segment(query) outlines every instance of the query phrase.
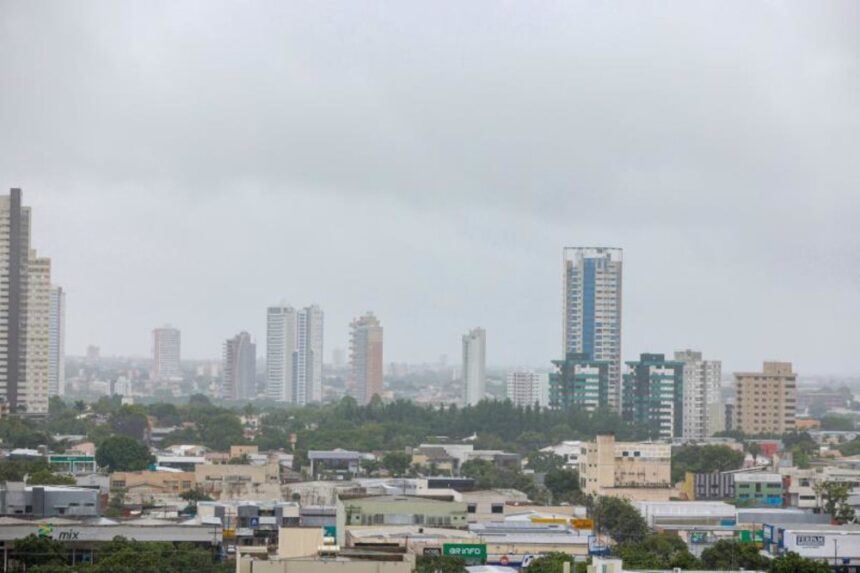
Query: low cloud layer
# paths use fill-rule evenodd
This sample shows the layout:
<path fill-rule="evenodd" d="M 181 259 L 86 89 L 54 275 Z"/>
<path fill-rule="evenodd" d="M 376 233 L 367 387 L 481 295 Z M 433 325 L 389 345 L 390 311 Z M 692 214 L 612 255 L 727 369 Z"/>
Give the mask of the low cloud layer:
<path fill-rule="evenodd" d="M 490 364 L 543 366 L 560 353 L 561 249 L 564 245 L 611 245 L 625 248 L 624 357 L 691 346 L 725 362 L 727 369 L 752 369 L 768 358 L 793 360 L 802 373 L 858 373 L 854 329 L 859 320 L 860 129 L 860 5 L 854 2 L 604 3 L 431 2 L 200 2 L 4 2 L 0 12 L 0 185 L 24 187 L 25 201 L 34 206 L 34 244 L 54 260 L 54 278 L 68 289 L 68 349 L 77 354 L 92 342 L 109 354 L 147 354 L 151 328 L 167 321 L 182 328 L 185 357 L 218 357 L 222 340 L 245 328 L 262 341 L 267 304 L 320 304 L 326 312 L 326 348 L 345 347 L 349 319 L 370 308 L 386 326 L 386 361 L 432 361 L 444 352 L 457 363 L 460 333 L 477 324 L 487 328 Z"/>

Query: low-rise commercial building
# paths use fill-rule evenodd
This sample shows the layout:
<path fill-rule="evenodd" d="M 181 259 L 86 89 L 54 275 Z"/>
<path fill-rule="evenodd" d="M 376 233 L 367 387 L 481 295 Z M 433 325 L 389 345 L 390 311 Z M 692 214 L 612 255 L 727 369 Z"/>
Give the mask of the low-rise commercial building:
<path fill-rule="evenodd" d="M 218 500 L 239 500 L 244 499 L 277 500 L 281 499 L 279 467 L 276 461 L 265 465 L 227 464 L 211 464 L 199 465 L 195 467 L 195 480 L 198 488 L 208 495 Z"/>
<path fill-rule="evenodd" d="M 343 544 L 345 528 L 349 526 L 388 525 L 425 525 L 429 527 L 441 527 L 466 528 L 468 521 L 467 504 L 463 502 L 443 501 L 423 497 L 405 496 L 373 496 L 369 497 L 346 498 L 342 497 L 337 502 L 337 526 L 338 544 Z"/>
<path fill-rule="evenodd" d="M 674 492 L 671 481 L 671 444 L 652 442 L 616 442 L 613 435 L 598 435 L 595 442 L 587 443 L 585 456 L 580 465 L 580 474 L 581 488 L 586 494 L 621 497 L 633 500 L 668 501 Z"/>
<path fill-rule="evenodd" d="M 675 528 L 687 526 L 724 525 L 735 522 L 736 516 L 736 508 L 732 505 L 723 502 L 699 501 L 673 501 L 665 502 L 640 501 L 632 503 L 642 515 L 649 527 L 653 528 L 668 527 Z"/>
<path fill-rule="evenodd" d="M 209 502 L 199 502 L 197 506 L 197 519 L 202 522 L 217 522 L 223 526 L 226 545 L 245 546 L 265 546 L 274 547 L 278 545 L 278 536 L 281 528 L 301 526 L 299 504 L 292 502 L 264 502 L 244 501 Z"/>
<path fill-rule="evenodd" d="M 860 564 L 860 525 L 849 525 L 835 526 L 827 524 L 813 525 L 796 525 L 775 523 L 763 525 L 763 550 L 772 558 L 790 552 L 794 552 L 805 558 L 817 560 L 836 566 L 855 566 Z"/>
<path fill-rule="evenodd" d="M 97 466 L 94 455 L 68 455 L 52 454 L 48 456 L 48 461 L 53 471 L 57 473 L 67 474 L 75 476 L 79 475 L 94 474 L 97 470 Z"/>
<path fill-rule="evenodd" d="M 21 482 L 6 482 L 0 485 L 0 515 L 20 517 L 45 518 L 60 516 L 81 517 L 94 517 L 100 515 L 99 489 L 93 489 L 65 486 L 28 486 Z"/>
<path fill-rule="evenodd" d="M 351 479 L 359 474 L 360 470 L 361 453 L 339 449 L 328 451 L 309 451 L 308 456 L 310 463 L 311 476 L 315 479 Z"/>
<path fill-rule="evenodd" d="M 5 558 L 14 559 L 15 553 L 15 542 L 31 535 L 71 544 L 74 548 L 79 560 L 86 562 L 93 562 L 93 556 L 101 545 L 111 541 L 117 536 L 144 542 L 163 542 L 190 543 L 207 548 L 219 548 L 223 539 L 221 525 L 209 523 L 195 523 L 150 519 L 142 519 L 120 522 L 103 518 L 81 520 L 65 518 L 29 520 L 8 517 L 0 520 L 0 545 Z"/>
<path fill-rule="evenodd" d="M 779 507 L 783 506 L 783 482 L 781 474 L 769 472 L 748 472 L 734 474 L 735 490 L 735 499 L 738 504 L 748 506 L 756 506 Z"/>
<path fill-rule="evenodd" d="M 196 485 L 195 472 L 167 471 L 138 471 L 136 472 L 115 472 L 110 475 L 110 491 L 115 492 L 124 491 L 127 502 L 142 504 L 150 501 L 159 502 L 171 498 L 176 499 L 184 493 L 194 489 Z"/>
<path fill-rule="evenodd" d="M 560 457 L 564 460 L 564 466 L 568 469 L 579 469 L 579 465 L 585 452 L 584 442 L 578 441 L 564 441 L 558 444 L 541 448 L 541 452 L 554 454 Z"/>

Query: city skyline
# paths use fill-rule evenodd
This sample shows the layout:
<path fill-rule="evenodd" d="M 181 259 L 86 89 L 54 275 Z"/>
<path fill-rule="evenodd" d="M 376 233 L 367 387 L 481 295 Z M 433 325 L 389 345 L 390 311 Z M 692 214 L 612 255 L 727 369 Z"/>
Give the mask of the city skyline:
<path fill-rule="evenodd" d="M 0 96 L 0 188 L 22 187 L 39 218 L 33 242 L 53 258 L 53 274 L 68 293 L 66 348 L 77 356 L 93 343 L 106 355 L 147 355 L 151 326 L 169 321 L 183 329 L 183 354 L 189 358 L 214 359 L 225 334 L 246 329 L 262 341 L 266 321 L 259 309 L 286 295 L 293 301 L 317 301 L 327 312 L 326 346 L 346 346 L 349 320 L 363 308 L 374 308 L 391 332 L 385 354 L 396 361 L 421 362 L 459 354 L 459 334 L 478 323 L 492 335 L 486 362 L 546 368 L 560 353 L 558 250 L 565 245 L 613 245 L 625 250 L 623 359 L 691 347 L 721 358 L 725 371 L 752 370 L 763 360 L 791 360 L 799 373 L 859 375 L 851 333 L 860 316 L 854 223 L 860 211 L 853 154 L 860 141 L 856 126 L 857 6 L 820 10 L 799 3 L 718 10 L 694 4 L 632 8 L 621 17 L 610 6 L 561 6 L 544 11 L 506 5 L 489 20 L 470 7 L 444 2 L 436 11 L 393 5 L 385 22 L 421 20 L 421 33 L 320 7 L 279 17 L 281 9 L 262 5 L 235 16 L 225 3 L 207 2 L 202 20 L 180 4 L 149 12 L 96 5 L 86 12 L 59 4 L 48 18 L 41 3 L 10 3 L 0 74 L 12 80 Z M 462 25 L 450 43 L 429 32 L 454 21 Z M 182 38 L 161 27 L 166 18 L 184 22 Z M 225 39 L 242 49 L 223 55 Z"/>

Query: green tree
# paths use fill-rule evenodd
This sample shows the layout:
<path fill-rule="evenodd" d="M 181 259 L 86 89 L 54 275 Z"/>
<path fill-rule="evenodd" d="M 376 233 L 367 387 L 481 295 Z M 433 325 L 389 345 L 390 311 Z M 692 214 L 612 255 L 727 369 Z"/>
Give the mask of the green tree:
<path fill-rule="evenodd" d="M 549 470 L 544 477 L 544 484 L 548 490 L 552 493 L 552 499 L 554 503 L 565 502 L 572 502 L 578 499 L 580 495 L 579 473 L 575 470 L 558 468 Z"/>
<path fill-rule="evenodd" d="M 690 445 L 673 449 L 671 462 L 672 466 L 672 482 L 683 480 L 686 472 L 705 473 L 738 469 L 743 465 L 744 457 L 743 453 L 737 451 L 727 446 L 717 445 L 694 446 Z"/>
<path fill-rule="evenodd" d="M 244 443 L 244 429 L 237 415 L 229 412 L 222 412 L 204 420 L 199 423 L 199 431 L 201 439 L 204 445 L 214 450 L 221 451 L 228 450 L 230 446 Z"/>
<path fill-rule="evenodd" d="M 106 517 L 113 518 L 122 517 L 126 499 L 126 490 L 117 490 L 111 495 L 107 505 L 105 513 Z"/>
<path fill-rule="evenodd" d="M 747 570 L 766 570 L 769 560 L 760 554 L 755 544 L 751 543 L 742 543 L 733 539 L 724 539 L 718 541 L 713 545 L 705 549 L 700 557 L 704 568 L 711 570 L 737 570 L 741 568 Z"/>
<path fill-rule="evenodd" d="M 583 562 L 581 563 L 575 563 L 573 557 L 568 554 L 559 552 L 551 552 L 531 561 L 525 573 L 562 573 L 565 561 L 571 563 L 571 571 L 574 573 L 584 573 L 587 569 L 587 564 Z"/>
<path fill-rule="evenodd" d="M 399 452 L 395 451 L 386 453 L 381 460 L 381 466 L 396 476 L 402 476 L 409 468 L 411 464 L 411 457 L 404 452 Z"/>
<path fill-rule="evenodd" d="M 122 471 L 135 471 L 144 470 L 154 459 L 150 452 L 149 448 L 139 441 L 123 435 L 109 437 L 97 447 L 96 461 L 99 466 L 108 468 L 111 472 Z"/>
<path fill-rule="evenodd" d="M 848 504 L 848 498 L 851 492 L 851 486 L 847 483 L 829 481 L 825 482 L 816 483 L 813 489 L 822 502 L 825 513 L 829 514 L 834 522 L 838 524 L 844 524 L 854 520 L 855 512 L 852 506 Z"/>
<path fill-rule="evenodd" d="M 787 554 L 777 557 L 770 562 L 768 569 L 769 573 L 830 573 L 831 569 L 829 565 L 823 562 L 805 558 L 794 552 L 788 552 Z"/>
<path fill-rule="evenodd" d="M 564 458 L 552 452 L 534 451 L 528 455 L 528 468 L 538 473 L 545 473 L 555 469 L 562 469 L 564 465 Z"/>
<path fill-rule="evenodd" d="M 447 556 L 430 557 L 418 556 L 416 560 L 416 573 L 465 573 L 465 561 L 459 557 Z"/>
<path fill-rule="evenodd" d="M 700 568 L 699 560 L 690 553 L 685 542 L 674 533 L 653 533 L 645 537 L 642 541 L 622 543 L 614 548 L 614 553 L 623 560 L 625 566 L 634 569 L 671 569 L 678 568 L 689 570 Z"/>
<path fill-rule="evenodd" d="M 598 531 L 607 534 L 618 543 L 634 543 L 641 542 L 647 534 L 648 530 L 647 524 L 637 509 L 632 506 L 626 499 L 611 497 L 599 497 L 591 503 L 590 514 Z"/>
<path fill-rule="evenodd" d="M 143 440 L 148 426 L 148 422 L 145 410 L 138 406 L 122 405 L 119 410 L 113 413 L 110 418 L 110 425 L 113 431 L 118 434 L 139 440 Z"/>
<path fill-rule="evenodd" d="M 28 485 L 75 485 L 76 481 L 73 476 L 56 474 L 48 469 L 40 469 L 31 474 L 28 480 Z"/>
<path fill-rule="evenodd" d="M 48 565 L 67 565 L 69 561 L 69 555 L 64 544 L 45 537 L 40 537 L 33 534 L 15 541 L 9 558 L 22 565 L 24 570 L 28 570 L 33 567 Z"/>

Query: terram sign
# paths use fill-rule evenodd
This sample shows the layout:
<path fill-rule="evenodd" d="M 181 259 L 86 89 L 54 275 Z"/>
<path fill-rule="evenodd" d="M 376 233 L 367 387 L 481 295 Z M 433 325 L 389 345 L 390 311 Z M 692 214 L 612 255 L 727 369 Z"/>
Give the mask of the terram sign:
<path fill-rule="evenodd" d="M 485 562 L 487 555 L 486 544 L 443 544 L 443 554 L 447 556 L 459 557 L 468 561 L 474 561 Z"/>
<path fill-rule="evenodd" d="M 797 535 L 795 543 L 797 547 L 807 547 L 811 548 L 824 546 L 825 542 L 825 537 L 822 535 Z"/>

